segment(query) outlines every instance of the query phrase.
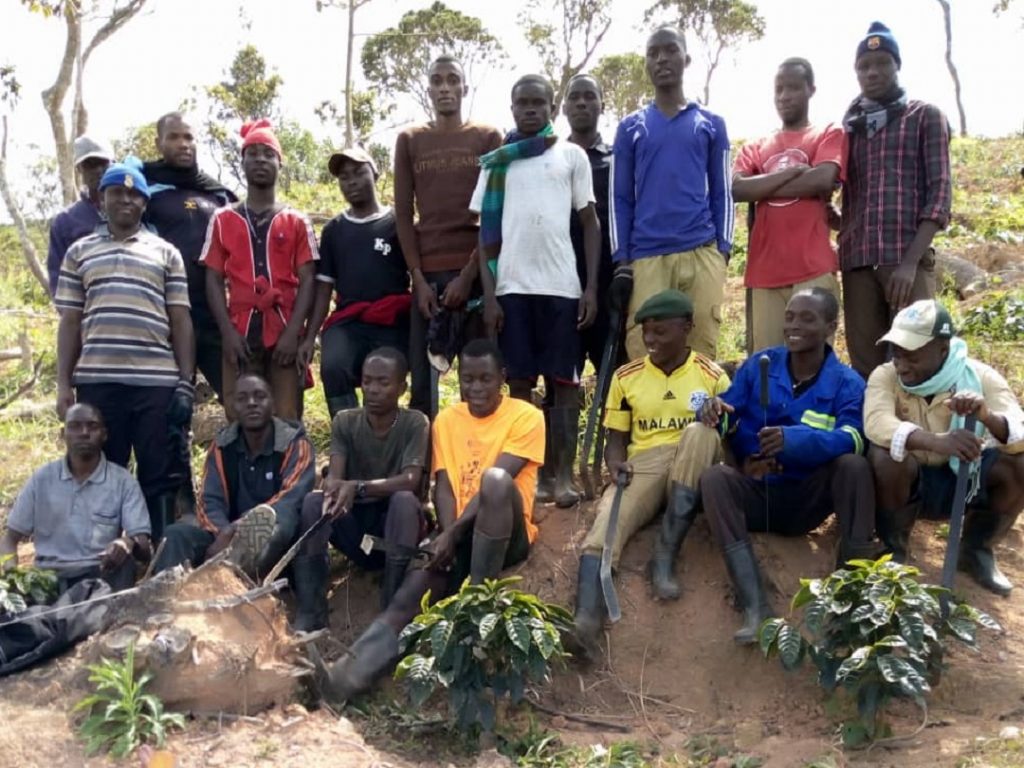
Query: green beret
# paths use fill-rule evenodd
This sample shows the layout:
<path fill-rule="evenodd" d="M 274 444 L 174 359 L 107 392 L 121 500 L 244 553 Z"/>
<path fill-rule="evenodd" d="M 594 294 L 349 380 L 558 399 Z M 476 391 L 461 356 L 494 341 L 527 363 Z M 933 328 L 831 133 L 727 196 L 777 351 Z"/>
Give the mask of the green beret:
<path fill-rule="evenodd" d="M 668 289 L 653 295 L 644 302 L 636 313 L 635 321 L 638 325 L 647 319 L 663 319 L 689 317 L 693 315 L 694 310 L 692 301 L 686 294 L 674 289 Z"/>

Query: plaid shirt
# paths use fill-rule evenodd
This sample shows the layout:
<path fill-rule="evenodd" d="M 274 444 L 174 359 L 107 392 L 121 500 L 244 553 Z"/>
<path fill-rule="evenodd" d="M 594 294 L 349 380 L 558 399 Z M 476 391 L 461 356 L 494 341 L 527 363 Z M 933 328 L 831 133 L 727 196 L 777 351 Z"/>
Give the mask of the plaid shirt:
<path fill-rule="evenodd" d="M 909 101 L 904 113 L 870 139 L 862 134 L 845 134 L 845 175 L 842 194 L 842 224 L 838 239 L 840 268 L 847 270 L 870 266 L 898 266 L 914 237 L 921 221 L 933 220 L 943 229 L 949 222 L 951 203 L 951 178 L 949 148 L 949 125 L 946 117 L 937 107 L 918 101 Z"/>

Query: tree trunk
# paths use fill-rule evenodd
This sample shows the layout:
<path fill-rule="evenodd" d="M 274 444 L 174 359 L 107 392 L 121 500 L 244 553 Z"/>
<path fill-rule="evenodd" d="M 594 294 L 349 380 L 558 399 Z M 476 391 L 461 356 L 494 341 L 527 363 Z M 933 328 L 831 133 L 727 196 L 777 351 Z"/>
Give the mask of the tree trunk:
<path fill-rule="evenodd" d="M 63 201 L 66 206 L 73 203 L 77 197 L 72 145 L 69 140 L 63 110 L 64 100 L 72 78 L 75 62 L 81 51 L 81 21 L 76 3 L 66 3 L 63 15 L 67 30 L 65 46 L 57 76 L 53 84 L 41 93 L 44 108 L 48 115 L 54 140 L 57 163 Z"/>
<path fill-rule="evenodd" d="M 345 146 L 353 146 L 354 136 L 352 97 L 352 68 L 354 49 L 354 24 L 355 12 L 359 3 L 355 0 L 348 0 L 348 15 L 347 48 L 345 83 Z"/>
<path fill-rule="evenodd" d="M 721 54 L 725 46 L 724 42 L 720 42 L 713 57 L 708 56 L 708 68 L 705 79 L 703 94 L 703 105 L 708 106 L 710 102 L 710 85 L 713 75 L 719 64 Z"/>
<path fill-rule="evenodd" d="M 0 195 L 15 226 L 26 262 L 35 277 L 43 287 L 45 291 L 49 294 L 49 286 L 48 275 L 39 259 L 38 253 L 35 246 L 30 237 L 26 223 L 10 189 L 6 172 L 8 127 L 7 116 L 2 117 L 2 135 L 0 135 Z"/>
<path fill-rule="evenodd" d="M 946 44 L 945 53 L 946 64 L 954 84 L 955 96 L 959 117 L 959 130 L 962 137 L 967 136 L 967 127 L 965 110 L 963 104 L 961 90 L 961 85 L 956 67 L 953 61 L 952 52 L 951 11 L 949 0 L 937 0 L 943 11 Z"/>

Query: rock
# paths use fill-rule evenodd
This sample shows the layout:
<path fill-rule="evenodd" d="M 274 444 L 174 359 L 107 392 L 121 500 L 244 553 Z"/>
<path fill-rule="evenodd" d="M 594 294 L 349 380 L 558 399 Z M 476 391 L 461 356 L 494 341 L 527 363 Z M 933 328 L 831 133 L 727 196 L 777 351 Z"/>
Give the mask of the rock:
<path fill-rule="evenodd" d="M 1021 736 L 1021 728 L 1014 726 L 1004 726 L 999 733 L 999 738 L 1005 740 L 1018 740 Z"/>
<path fill-rule="evenodd" d="M 474 768 L 509 768 L 515 765 L 509 758 L 502 755 L 492 748 L 481 753 L 474 764 Z"/>
<path fill-rule="evenodd" d="M 966 290 L 970 285 L 986 278 L 986 272 L 970 261 L 948 253 L 937 252 L 935 256 L 937 276 L 941 285 L 942 281 L 947 275 L 951 277 L 958 293 L 963 299 L 967 295 Z"/>

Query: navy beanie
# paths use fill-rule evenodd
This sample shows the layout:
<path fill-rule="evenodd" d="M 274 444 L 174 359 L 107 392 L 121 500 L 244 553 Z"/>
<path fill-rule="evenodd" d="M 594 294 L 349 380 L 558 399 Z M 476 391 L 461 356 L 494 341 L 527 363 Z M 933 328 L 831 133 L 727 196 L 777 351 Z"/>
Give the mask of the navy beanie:
<path fill-rule="evenodd" d="M 870 26 L 866 35 L 858 45 L 855 60 L 860 58 L 864 54 L 870 51 L 882 50 L 889 53 L 895 60 L 897 68 L 901 68 L 901 59 L 898 44 L 889 28 L 881 22 L 875 21 Z"/>

